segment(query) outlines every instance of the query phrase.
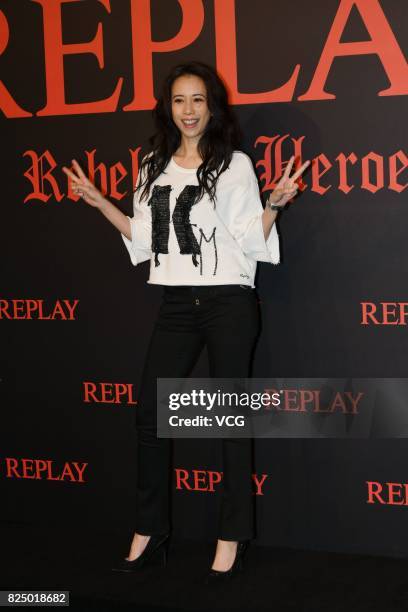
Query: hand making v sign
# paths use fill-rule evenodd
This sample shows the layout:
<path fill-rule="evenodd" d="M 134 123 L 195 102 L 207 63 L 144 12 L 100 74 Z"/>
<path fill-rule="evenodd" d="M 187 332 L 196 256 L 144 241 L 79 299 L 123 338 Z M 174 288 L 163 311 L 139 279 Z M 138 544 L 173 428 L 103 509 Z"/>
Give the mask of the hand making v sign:
<path fill-rule="evenodd" d="M 85 201 L 87 203 L 94 207 L 99 208 L 104 204 L 105 200 L 104 196 L 86 176 L 77 161 L 74 159 L 72 163 L 75 170 L 76 174 L 64 166 L 63 170 L 71 180 L 70 188 L 72 189 L 73 193 L 81 196 Z"/>
<path fill-rule="evenodd" d="M 294 155 L 290 159 L 282 176 L 275 188 L 271 193 L 267 202 L 272 210 L 277 210 L 283 208 L 286 204 L 289 201 L 297 194 L 299 187 L 298 183 L 296 181 L 310 164 L 310 160 L 304 162 L 296 172 L 291 176 L 289 176 L 295 160 Z"/>

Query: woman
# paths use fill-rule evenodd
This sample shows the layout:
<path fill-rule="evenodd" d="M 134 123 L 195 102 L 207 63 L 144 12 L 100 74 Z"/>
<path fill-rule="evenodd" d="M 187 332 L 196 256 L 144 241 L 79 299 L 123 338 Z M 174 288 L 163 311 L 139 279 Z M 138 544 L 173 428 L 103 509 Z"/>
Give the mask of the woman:
<path fill-rule="evenodd" d="M 137 516 L 129 554 L 115 569 L 134 572 L 155 558 L 165 562 L 170 530 L 169 510 L 171 447 L 169 438 L 157 438 L 156 403 L 156 381 L 158 377 L 183 378 L 189 375 L 203 348 L 207 347 L 211 377 L 249 377 L 251 359 L 259 329 L 259 318 L 254 283 L 257 261 L 279 263 L 279 242 L 275 222 L 278 211 L 298 192 L 297 180 L 310 162 L 305 163 L 290 177 L 294 161 L 292 157 L 264 209 L 260 197 L 256 176 L 249 158 L 239 150 L 239 130 L 230 107 L 225 87 L 214 69 L 199 61 L 176 66 L 165 80 L 162 93 L 153 112 L 157 131 L 151 139 L 152 151 L 142 161 L 134 196 L 134 216 L 129 218 L 105 198 L 85 176 L 78 163 L 73 159 L 74 172 L 63 168 L 71 181 L 72 190 L 101 212 L 120 232 L 133 264 L 150 259 L 149 283 L 164 285 L 163 299 L 147 353 L 139 394 L 136 421 L 138 440 Z M 221 440 L 223 464 L 223 491 L 215 557 L 206 579 L 218 582 L 233 575 L 242 565 L 242 559 L 248 543 L 254 536 L 251 478 L 252 439 L 225 438 Z"/>

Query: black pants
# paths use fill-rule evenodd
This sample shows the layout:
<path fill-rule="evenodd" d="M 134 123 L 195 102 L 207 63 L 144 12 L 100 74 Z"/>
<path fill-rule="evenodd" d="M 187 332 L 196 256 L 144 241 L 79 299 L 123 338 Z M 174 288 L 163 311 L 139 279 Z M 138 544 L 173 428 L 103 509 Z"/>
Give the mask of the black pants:
<path fill-rule="evenodd" d="M 136 425 L 138 431 L 137 470 L 137 497 L 135 531 L 147 535 L 160 534 L 170 530 L 169 501 L 171 490 L 171 438 L 157 438 L 157 418 L 156 413 L 157 377 L 184 378 L 189 376 L 205 344 L 208 352 L 210 377 L 249 377 L 253 352 L 259 331 L 259 309 L 255 290 L 241 285 L 219 285 L 215 286 L 195 286 L 165 287 L 162 302 L 147 353 L 138 398 Z M 220 484 L 222 488 L 221 508 L 218 527 L 218 538 L 229 541 L 254 538 L 254 501 L 251 476 L 253 467 L 252 457 L 253 443 L 252 438 L 224 438 L 216 440 L 222 445 L 223 478 Z"/>

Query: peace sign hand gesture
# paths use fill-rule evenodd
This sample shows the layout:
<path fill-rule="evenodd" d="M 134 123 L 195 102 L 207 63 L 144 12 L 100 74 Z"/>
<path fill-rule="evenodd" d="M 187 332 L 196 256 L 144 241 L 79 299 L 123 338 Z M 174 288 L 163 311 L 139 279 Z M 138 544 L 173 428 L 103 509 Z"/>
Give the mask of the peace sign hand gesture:
<path fill-rule="evenodd" d="M 101 208 L 104 202 L 106 201 L 103 195 L 85 175 L 77 161 L 74 159 L 72 163 L 75 170 L 76 174 L 64 166 L 62 169 L 71 180 L 70 187 L 74 193 L 79 195 L 90 205 L 97 208 Z"/>
<path fill-rule="evenodd" d="M 297 193 L 299 186 L 296 181 L 310 164 L 310 160 L 306 161 L 291 177 L 289 176 L 295 160 L 295 156 L 292 156 L 289 161 L 283 174 L 280 180 L 270 195 L 268 203 L 270 205 L 279 206 L 279 208 L 283 208 L 289 200 L 291 200 Z"/>

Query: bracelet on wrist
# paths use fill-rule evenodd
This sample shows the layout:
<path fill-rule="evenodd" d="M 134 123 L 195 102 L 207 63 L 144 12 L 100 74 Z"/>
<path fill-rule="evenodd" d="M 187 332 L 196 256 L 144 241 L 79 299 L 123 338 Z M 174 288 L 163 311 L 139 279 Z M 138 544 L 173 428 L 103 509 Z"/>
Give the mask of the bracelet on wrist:
<path fill-rule="evenodd" d="M 283 207 L 276 204 L 272 203 L 268 200 L 268 203 L 267 201 L 269 208 L 273 211 L 280 211 Z"/>

